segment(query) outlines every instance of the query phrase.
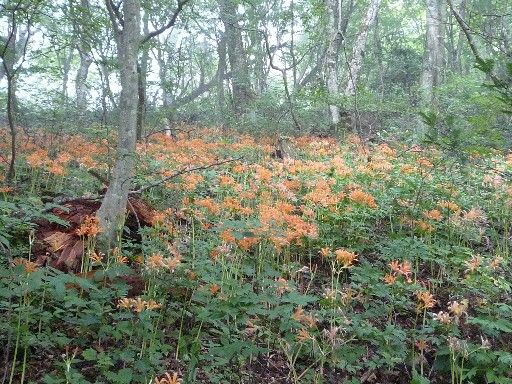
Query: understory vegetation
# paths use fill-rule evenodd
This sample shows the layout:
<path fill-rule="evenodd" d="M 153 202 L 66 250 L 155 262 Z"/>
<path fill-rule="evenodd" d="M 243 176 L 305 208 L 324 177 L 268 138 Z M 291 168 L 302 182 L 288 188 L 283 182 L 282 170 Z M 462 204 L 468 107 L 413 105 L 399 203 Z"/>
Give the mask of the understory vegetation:
<path fill-rule="evenodd" d="M 294 155 L 276 159 L 274 138 L 255 137 L 221 129 L 182 127 L 189 130 L 175 139 L 157 133 L 138 145 L 138 165 L 133 196 L 142 196 L 155 208 L 135 232 L 127 227 L 113 252 L 100 254 L 94 243 L 101 230 L 95 216 L 87 216 L 74 228 L 59 216 L 68 209 L 59 196 L 80 196 L 93 202 L 103 185 L 87 171 L 107 172 L 113 152 L 107 136 L 59 136 L 41 132 L 37 137 L 19 136 L 19 157 L 16 174 L 18 189 L 2 188 L 0 204 L 0 244 L 5 256 L 0 271 L 0 338 L 4 340 L 1 375 L 5 383 L 148 383 L 267 383 L 512 383 L 512 311 L 510 254 L 512 187 L 507 177 L 512 171 L 512 157 L 496 150 L 463 158 L 450 156 L 432 146 L 396 144 L 368 144 L 353 135 L 341 144 L 336 139 L 303 136 L 286 141 Z M 69 253 L 62 269 L 50 267 L 64 246 L 64 235 L 79 237 L 80 252 Z M 41 228 L 58 230 L 48 237 Z"/>
<path fill-rule="evenodd" d="M 512 384 L 512 0 L 0 0 L 0 384 Z"/>

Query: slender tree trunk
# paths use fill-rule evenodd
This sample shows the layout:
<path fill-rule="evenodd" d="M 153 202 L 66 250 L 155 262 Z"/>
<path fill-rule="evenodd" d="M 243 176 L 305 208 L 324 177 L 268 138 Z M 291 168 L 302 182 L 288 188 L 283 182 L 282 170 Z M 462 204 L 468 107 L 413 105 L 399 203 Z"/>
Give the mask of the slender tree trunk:
<path fill-rule="evenodd" d="M 226 105 L 224 85 L 224 81 L 226 73 L 226 41 L 225 36 L 223 33 L 218 41 L 217 51 L 218 53 L 218 60 L 217 83 L 217 104 L 216 102 L 218 120 L 221 125 L 225 126 L 227 122 L 226 121 L 225 111 Z"/>
<path fill-rule="evenodd" d="M 70 49 L 69 53 L 63 58 L 62 65 L 62 89 L 61 91 L 63 99 L 67 99 L 68 95 L 68 90 L 69 74 L 71 67 L 71 63 L 73 56 L 73 49 Z"/>
<path fill-rule="evenodd" d="M 76 99 L 77 107 L 80 113 L 80 114 L 84 113 L 87 107 L 87 100 L 88 96 L 87 83 L 86 85 L 89 69 L 93 61 L 93 57 L 87 50 L 79 49 L 80 62 L 76 77 Z"/>
<path fill-rule="evenodd" d="M 341 120 L 340 109 L 336 99 L 339 94 L 339 65 L 338 61 L 342 38 L 339 13 L 340 13 L 340 5 L 339 0 L 326 0 L 325 4 L 327 15 L 327 28 L 326 32 L 329 39 L 325 60 L 325 72 L 326 84 L 329 101 L 328 107 L 329 113 L 329 118 L 331 126 L 335 131 L 338 128 Z"/>
<path fill-rule="evenodd" d="M 465 42 L 465 38 L 464 33 L 460 28 L 455 28 L 459 31 L 458 36 L 456 48 L 456 54 L 455 56 L 456 68 L 461 75 L 464 71 L 463 55 L 462 55 L 464 47 Z M 465 19 L 466 5 L 466 0 L 460 0 L 458 7 L 461 17 Z"/>
<path fill-rule="evenodd" d="M 442 41 L 441 14 L 439 0 L 426 0 L 427 12 L 427 16 L 426 25 L 427 29 L 426 38 L 426 68 L 425 68 L 423 85 L 425 93 L 425 102 L 436 104 L 435 92 L 435 88 L 441 83 L 441 79 L 443 63 L 443 57 L 442 53 L 443 47 L 441 43 Z"/>
<path fill-rule="evenodd" d="M 225 32 L 227 48 L 227 53 L 232 74 L 232 96 L 233 108 L 236 114 L 240 115 L 246 112 L 249 103 L 253 95 L 251 86 L 246 53 L 243 44 L 241 29 L 238 20 L 237 9 L 234 0 L 219 0 L 220 12 L 220 16 L 225 28 Z"/>
<path fill-rule="evenodd" d="M 381 2 L 381 0 L 371 0 L 365 17 L 363 23 L 353 47 L 351 60 L 348 66 L 348 79 L 344 94 L 347 96 L 351 96 L 355 95 L 356 91 L 357 82 L 359 78 L 363 62 L 364 53 L 365 51 L 368 34 L 371 28 L 375 23 Z"/>
<path fill-rule="evenodd" d="M 16 138 L 15 115 L 14 109 L 15 89 L 15 84 L 14 86 L 15 78 L 15 74 L 11 74 L 6 69 L 7 79 L 7 118 L 10 132 L 11 140 L 11 156 L 7 173 L 7 180 L 12 181 L 15 175 L 16 148 Z"/>
<path fill-rule="evenodd" d="M 137 66 L 138 52 L 141 41 L 140 29 L 141 17 L 140 2 L 136 0 L 123 0 L 123 29 L 117 31 L 116 41 L 120 71 L 121 92 L 120 97 L 119 131 L 116 162 L 112 172 L 112 179 L 97 214 L 103 230 L 102 238 L 105 246 L 110 249 L 115 238 L 122 230 L 124 223 L 129 192 L 132 184 L 131 180 L 134 174 L 137 125 L 137 105 L 138 101 L 137 88 L 138 81 Z"/>
<path fill-rule="evenodd" d="M 142 49 L 142 53 L 140 63 L 138 67 L 138 73 L 139 77 L 138 82 L 138 99 L 137 122 L 137 140 L 141 139 L 144 133 L 144 129 L 146 113 L 147 93 L 147 77 L 149 58 L 149 49 L 146 44 Z M 144 34 L 149 34 L 149 17 L 147 12 L 145 12 L 143 18 L 143 28 Z"/>
<path fill-rule="evenodd" d="M 17 74 L 15 69 L 17 41 L 18 35 L 18 29 L 14 13 L 8 25 L 8 34 L 6 42 L 1 52 L 3 69 L 7 80 L 7 118 L 11 139 L 11 156 L 6 178 L 9 183 L 14 179 L 15 173 L 16 149 L 16 125 L 15 121 L 16 95 L 16 78 Z"/>
<path fill-rule="evenodd" d="M 79 54 L 80 60 L 79 68 L 78 69 L 75 80 L 76 98 L 76 104 L 80 115 L 84 114 L 87 107 L 88 92 L 87 85 L 87 80 L 90 66 L 93 62 L 93 58 L 89 42 L 87 37 L 83 32 L 79 23 L 74 22 L 75 33 L 79 34 L 79 41 L 77 45 L 77 49 Z M 80 0 L 80 17 L 85 18 L 90 17 L 90 5 L 89 0 Z"/>

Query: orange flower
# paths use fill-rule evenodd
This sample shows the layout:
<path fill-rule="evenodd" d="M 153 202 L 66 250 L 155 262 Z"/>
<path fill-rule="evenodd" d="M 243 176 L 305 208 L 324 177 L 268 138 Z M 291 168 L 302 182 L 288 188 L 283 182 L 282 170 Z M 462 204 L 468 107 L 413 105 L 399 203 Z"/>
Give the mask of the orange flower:
<path fill-rule="evenodd" d="M 438 205 L 441 208 L 445 208 L 455 213 L 460 211 L 460 207 L 455 203 L 450 201 L 443 200 L 439 202 Z"/>
<path fill-rule="evenodd" d="M 13 188 L 8 186 L 4 186 L 6 187 L 0 187 L 0 193 L 8 193 L 13 191 Z"/>
<path fill-rule="evenodd" d="M 131 299 L 127 298 L 123 298 L 119 300 L 117 306 L 118 308 L 127 309 L 131 309 L 132 302 Z"/>
<path fill-rule="evenodd" d="M 417 164 L 425 168 L 432 168 L 433 166 L 433 165 L 428 159 L 424 158 L 420 158 L 417 160 Z"/>
<path fill-rule="evenodd" d="M 164 266 L 164 262 L 163 257 L 160 253 L 155 253 L 153 254 L 147 258 L 146 263 L 146 267 L 149 269 L 158 269 Z"/>
<path fill-rule="evenodd" d="M 232 243 L 232 244 L 236 243 L 236 239 L 233 235 L 233 233 L 231 230 L 227 229 L 222 232 L 221 231 L 220 237 L 223 242 L 228 243 Z"/>
<path fill-rule="evenodd" d="M 424 339 L 420 339 L 415 342 L 416 349 L 417 348 L 420 352 L 424 352 L 428 347 L 428 344 L 426 340 Z"/>
<path fill-rule="evenodd" d="M 316 324 L 316 320 L 313 316 L 309 315 L 306 315 L 302 307 L 298 307 L 294 312 L 292 316 L 293 319 L 298 322 L 311 328 L 315 326 Z"/>
<path fill-rule="evenodd" d="M 15 266 L 19 265 L 23 265 L 25 273 L 30 273 L 35 272 L 38 268 L 40 266 L 36 263 L 23 258 L 16 258 L 12 261 Z"/>
<path fill-rule="evenodd" d="M 331 251 L 330 247 L 325 247 L 320 249 L 319 253 L 321 257 L 326 258 L 328 257 Z"/>
<path fill-rule="evenodd" d="M 377 208 L 377 205 L 373 196 L 359 189 L 355 189 L 349 193 L 349 199 L 354 202 L 362 205 L 366 205 L 371 208 Z"/>
<path fill-rule="evenodd" d="M 197 206 L 205 208 L 212 214 L 217 215 L 221 212 L 220 208 L 218 204 L 210 198 L 208 196 L 208 198 L 196 200 L 195 203 Z"/>
<path fill-rule="evenodd" d="M 402 263 L 396 260 L 394 260 L 388 264 L 392 272 L 392 275 L 403 275 L 406 279 L 408 283 L 412 283 L 411 275 L 412 273 L 412 266 L 410 262 L 409 261 L 405 261 Z M 386 278 L 390 281 L 392 281 L 390 277 Z"/>
<path fill-rule="evenodd" d="M 472 273 L 476 271 L 480 266 L 482 262 L 482 260 L 480 256 L 478 255 L 474 255 L 471 259 L 465 262 L 467 268 L 465 272 L 468 273 Z"/>
<path fill-rule="evenodd" d="M 236 185 L 237 183 L 234 178 L 228 175 L 220 175 L 219 178 L 219 184 L 224 187 L 227 187 Z"/>
<path fill-rule="evenodd" d="M 418 305 L 418 310 L 420 311 L 433 308 L 437 301 L 435 300 L 433 295 L 430 292 L 426 291 L 420 291 L 416 293 L 416 296 L 419 302 Z"/>
<path fill-rule="evenodd" d="M 497 268 L 503 263 L 504 259 L 503 257 L 498 255 L 489 262 L 489 267 L 494 270 L 495 269 Z"/>
<path fill-rule="evenodd" d="M 426 233 L 429 233 L 434 231 L 434 227 L 428 223 L 422 220 L 420 220 L 416 222 L 416 223 L 419 230 Z"/>
<path fill-rule="evenodd" d="M 182 181 L 183 188 L 188 191 L 192 191 L 196 189 L 197 185 L 203 181 L 204 181 L 204 177 L 202 175 L 193 173 L 188 173 L 190 174 L 186 174 L 181 177 Z"/>
<path fill-rule="evenodd" d="M 449 303 L 448 309 L 451 314 L 458 320 L 462 315 L 467 315 L 468 305 L 469 307 L 469 301 L 466 299 L 464 299 L 460 302 L 454 301 Z"/>
<path fill-rule="evenodd" d="M 434 320 L 438 321 L 442 324 L 446 325 L 451 323 L 452 320 L 449 314 L 445 312 L 441 311 L 437 313 L 434 313 L 433 316 Z"/>
<path fill-rule="evenodd" d="M 238 241 L 238 245 L 241 249 L 245 251 L 249 251 L 254 245 L 258 244 L 258 243 L 260 239 L 257 237 L 245 237 Z"/>
<path fill-rule="evenodd" d="M 211 285 L 210 284 L 209 290 L 212 295 L 216 295 L 219 291 L 221 287 L 217 284 L 215 283 Z"/>
<path fill-rule="evenodd" d="M 90 256 L 89 258 L 91 262 L 97 264 L 101 264 L 102 262 L 102 256 L 95 252 L 93 252 Z"/>
<path fill-rule="evenodd" d="M 171 258 L 170 257 L 165 259 L 164 260 L 164 265 L 169 271 L 174 272 L 174 271 L 176 268 L 181 262 L 181 255 L 178 255 Z"/>
<path fill-rule="evenodd" d="M 78 236 L 85 237 L 95 237 L 101 232 L 101 228 L 99 220 L 96 216 L 86 216 L 83 222 L 80 227 L 75 230 L 75 232 Z"/>
<path fill-rule="evenodd" d="M 309 340 L 312 340 L 312 337 L 307 330 L 303 329 L 300 329 L 298 332 L 297 337 L 297 341 L 303 343 L 301 342 L 305 342 Z"/>
<path fill-rule="evenodd" d="M 350 268 L 357 259 L 357 255 L 354 253 L 343 249 L 339 249 L 334 252 L 336 257 L 337 261 L 342 264 L 342 268 Z"/>
<path fill-rule="evenodd" d="M 61 176 L 65 174 L 65 168 L 59 163 L 55 161 L 52 161 L 48 169 L 48 172 L 57 176 Z"/>
<path fill-rule="evenodd" d="M 383 279 L 385 283 L 391 285 L 395 283 L 396 281 L 397 276 L 393 274 L 386 274 Z"/>
<path fill-rule="evenodd" d="M 48 152 L 45 150 L 39 149 L 27 156 L 26 160 L 30 167 L 35 168 L 40 167 L 50 161 L 48 157 Z"/>
<path fill-rule="evenodd" d="M 161 308 L 162 305 L 153 300 L 150 300 L 144 304 L 146 304 L 146 309 L 149 310 L 155 310 Z"/>
<path fill-rule="evenodd" d="M 154 383 L 155 384 L 179 384 L 183 381 L 182 380 L 178 378 L 178 375 L 175 371 L 172 376 L 169 373 L 165 373 L 164 377 L 159 378 L 161 379 L 155 378 Z"/>
<path fill-rule="evenodd" d="M 410 262 L 408 261 L 404 261 L 399 269 L 399 273 L 407 277 L 409 277 L 412 273 L 412 266 Z"/>
<path fill-rule="evenodd" d="M 145 310 L 146 306 L 146 302 L 144 301 L 139 297 L 137 299 L 133 300 L 132 301 L 132 306 L 133 310 L 137 313 L 139 313 Z"/>
<path fill-rule="evenodd" d="M 440 211 L 436 209 L 434 209 L 432 210 L 423 212 L 423 216 L 428 219 L 435 220 L 433 221 L 438 221 L 442 220 L 443 217 Z"/>

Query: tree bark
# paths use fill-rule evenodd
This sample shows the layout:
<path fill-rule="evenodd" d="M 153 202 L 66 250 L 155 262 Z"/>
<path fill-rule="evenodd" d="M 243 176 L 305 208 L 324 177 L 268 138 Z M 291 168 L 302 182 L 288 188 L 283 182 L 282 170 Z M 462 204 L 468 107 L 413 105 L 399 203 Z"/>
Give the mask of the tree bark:
<path fill-rule="evenodd" d="M 343 37 L 341 32 L 340 19 L 340 4 L 339 0 L 326 0 L 325 4 L 327 15 L 327 35 L 329 39 L 328 45 L 325 58 L 325 71 L 326 85 L 329 101 L 328 108 L 331 127 L 336 130 L 340 123 L 341 119 L 339 105 L 334 100 L 339 95 L 339 65 L 338 63 L 339 53 Z"/>
<path fill-rule="evenodd" d="M 219 0 L 220 17 L 224 25 L 228 58 L 232 75 L 232 103 L 234 111 L 237 115 L 241 115 L 246 112 L 249 103 L 253 96 L 250 80 L 249 72 L 246 54 L 243 44 L 242 34 L 242 30 L 239 24 L 236 5 L 233 0 Z"/>
<path fill-rule="evenodd" d="M 147 76 L 149 61 L 149 49 L 147 46 L 143 46 L 142 53 L 140 63 L 138 67 L 138 73 L 139 77 L 138 82 L 138 98 L 137 121 L 137 140 L 139 140 L 143 137 L 144 133 L 144 127 L 146 114 L 147 86 Z M 149 13 L 145 12 L 143 18 L 143 28 L 144 34 L 149 34 L 149 25 L 148 27 L 149 19 L 148 14 Z"/>
<path fill-rule="evenodd" d="M 442 15 L 439 0 L 426 0 L 427 13 L 426 20 L 426 67 L 424 73 L 423 85 L 425 92 L 425 102 L 436 104 L 435 89 L 441 82 L 443 62 L 443 49 L 442 40 L 443 42 L 441 19 Z"/>
<path fill-rule="evenodd" d="M 362 66 L 367 39 L 368 34 L 371 28 L 375 23 L 381 2 L 381 0 L 371 0 L 363 23 L 353 47 L 351 60 L 348 66 L 348 79 L 344 94 L 347 96 L 353 96 L 356 92 L 356 88 Z"/>
<path fill-rule="evenodd" d="M 140 32 L 141 22 L 141 0 L 123 0 L 118 7 L 113 0 L 105 0 L 109 16 L 114 33 L 120 70 L 120 81 L 121 85 L 119 122 L 116 161 L 112 171 L 110 183 L 97 214 L 103 231 L 100 237 L 100 244 L 106 250 L 111 249 L 117 236 L 121 236 L 125 220 L 128 198 L 135 170 L 136 159 L 138 87 L 138 81 L 139 77 L 137 72 L 138 54 L 141 44 L 160 34 L 173 26 L 179 14 L 188 0 L 178 0 L 178 6 L 165 25 L 142 36 Z M 122 13 L 119 9 L 122 4 Z"/>
<path fill-rule="evenodd" d="M 227 122 L 226 121 L 225 110 L 226 106 L 224 85 L 225 75 L 227 71 L 226 68 L 226 41 L 225 36 L 223 33 L 218 40 L 217 48 L 218 56 L 218 65 L 216 91 L 217 89 L 217 102 L 216 104 L 218 120 L 221 126 L 225 126 Z"/>
<path fill-rule="evenodd" d="M 119 129 L 116 160 L 109 186 L 97 214 L 103 231 L 102 237 L 106 250 L 111 248 L 116 238 L 122 231 L 124 223 L 129 192 L 131 187 L 131 180 L 134 174 L 137 125 L 137 108 L 138 98 L 137 89 L 138 81 L 137 66 L 138 52 L 141 41 L 140 29 L 141 19 L 140 1 L 136 0 L 123 0 L 123 26 L 121 31 L 118 26 L 112 10 L 113 4 L 108 4 L 112 23 L 116 33 L 116 41 L 120 70 L 120 79 L 121 87 L 120 102 Z"/>
<path fill-rule="evenodd" d="M 89 51 L 79 47 L 80 62 L 75 81 L 76 93 L 76 104 L 80 114 L 84 113 L 87 107 L 88 90 L 87 89 L 87 80 L 89 69 L 93 61 L 93 58 Z"/>
<path fill-rule="evenodd" d="M 93 62 L 93 58 L 90 45 L 86 35 L 81 29 L 80 24 L 80 20 L 74 20 L 75 33 L 79 34 L 79 41 L 77 45 L 77 49 L 79 54 L 80 60 L 79 68 L 78 69 L 75 80 L 76 98 L 76 104 L 80 115 L 83 115 L 87 107 L 88 92 L 87 85 L 87 79 L 90 66 Z M 81 0 L 80 7 L 80 18 L 86 19 L 85 18 L 89 17 L 90 7 L 89 0 Z"/>
<path fill-rule="evenodd" d="M 21 67 L 15 68 L 17 58 L 18 28 L 16 14 L 18 9 L 16 7 L 10 11 L 11 13 L 7 28 L 8 32 L 4 44 L 0 53 L 2 60 L 2 66 L 7 82 L 7 108 L 6 112 L 11 140 L 10 144 L 11 154 L 6 178 L 9 183 L 14 179 L 15 174 L 16 148 L 16 136 L 17 136 L 15 119 L 16 99 L 16 84 L 17 70 Z M 28 29 L 26 38 L 28 40 Z"/>

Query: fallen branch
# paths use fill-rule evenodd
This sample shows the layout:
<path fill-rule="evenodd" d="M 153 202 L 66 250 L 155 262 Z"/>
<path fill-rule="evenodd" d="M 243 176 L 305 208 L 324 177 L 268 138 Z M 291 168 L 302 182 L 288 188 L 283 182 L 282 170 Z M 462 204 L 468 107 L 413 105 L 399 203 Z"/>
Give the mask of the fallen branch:
<path fill-rule="evenodd" d="M 209 169 L 217 166 L 232 162 L 238 161 L 242 159 L 242 156 L 237 158 L 229 159 L 224 160 L 214 163 L 203 166 L 200 166 L 192 168 L 186 168 L 179 171 L 165 178 L 153 183 L 135 190 L 128 192 L 131 194 L 139 194 L 147 190 L 160 185 L 168 181 L 187 173 L 203 170 Z"/>

